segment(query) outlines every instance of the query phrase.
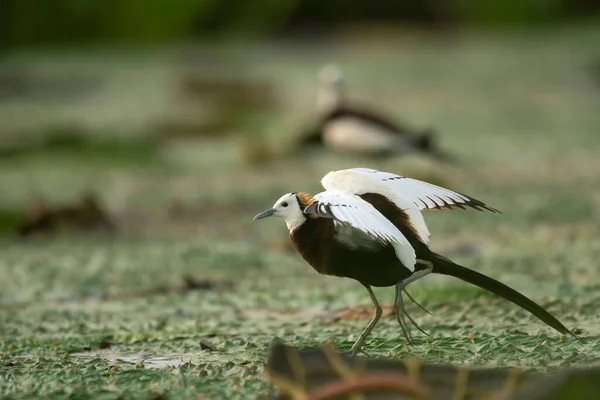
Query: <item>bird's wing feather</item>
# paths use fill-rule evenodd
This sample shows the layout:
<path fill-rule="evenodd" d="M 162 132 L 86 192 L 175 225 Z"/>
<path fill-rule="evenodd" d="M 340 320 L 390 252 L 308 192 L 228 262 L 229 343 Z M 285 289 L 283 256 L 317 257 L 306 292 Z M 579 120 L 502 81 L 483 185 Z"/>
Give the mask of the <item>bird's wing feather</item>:
<path fill-rule="evenodd" d="M 430 233 L 424 219 L 420 209 L 412 200 L 403 193 L 397 190 L 393 190 L 380 179 L 370 173 L 364 172 L 362 168 L 356 168 L 330 172 L 322 178 L 321 182 L 323 186 L 327 191 L 338 190 L 357 195 L 362 195 L 366 193 L 376 193 L 384 195 L 392 201 L 402 210 L 407 214 L 412 225 L 423 243 L 429 244 Z"/>
<path fill-rule="evenodd" d="M 392 245 L 398 258 L 406 268 L 413 271 L 416 260 L 415 251 L 406 238 L 395 225 L 386 218 L 373 206 L 359 197 L 352 194 L 340 191 L 325 191 L 314 196 L 315 201 L 303 210 L 307 214 L 312 214 L 319 217 L 332 218 L 340 222 L 348 224 L 357 229 L 369 235 L 374 239 L 383 243 Z"/>
<path fill-rule="evenodd" d="M 419 210 L 436 210 L 471 207 L 480 211 L 487 210 L 493 212 L 500 212 L 482 202 L 469 196 L 438 186 L 429 183 L 395 174 L 367 168 L 355 168 L 329 172 L 321 181 L 326 190 L 343 190 L 358 194 L 363 194 L 358 191 L 368 191 L 371 186 L 375 190 L 382 187 L 395 194 L 410 200 Z"/>

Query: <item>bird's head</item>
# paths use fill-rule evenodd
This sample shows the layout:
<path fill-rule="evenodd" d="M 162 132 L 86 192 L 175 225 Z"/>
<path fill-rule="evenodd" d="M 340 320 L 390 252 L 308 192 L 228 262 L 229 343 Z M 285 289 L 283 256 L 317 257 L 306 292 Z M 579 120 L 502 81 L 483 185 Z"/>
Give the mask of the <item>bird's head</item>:
<path fill-rule="evenodd" d="M 321 84 L 326 85 L 334 86 L 338 86 L 342 84 L 344 79 L 344 74 L 342 69 L 338 66 L 334 64 L 328 64 L 323 66 L 319 72 L 318 77 Z"/>
<path fill-rule="evenodd" d="M 268 217 L 275 216 L 283 218 L 287 225 L 290 232 L 300 226 L 307 218 L 303 211 L 309 205 L 314 201 L 313 197 L 308 194 L 300 192 L 286 194 L 276 201 L 273 207 L 260 213 L 254 217 L 254 220 L 262 219 Z"/>

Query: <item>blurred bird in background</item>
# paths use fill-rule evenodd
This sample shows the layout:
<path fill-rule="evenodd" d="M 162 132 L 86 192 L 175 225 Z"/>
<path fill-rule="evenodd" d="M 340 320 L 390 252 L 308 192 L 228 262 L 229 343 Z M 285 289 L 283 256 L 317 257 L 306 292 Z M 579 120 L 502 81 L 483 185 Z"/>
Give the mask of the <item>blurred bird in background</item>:
<path fill-rule="evenodd" d="M 96 231 L 110 233 L 116 232 L 116 227 L 108 213 L 101 204 L 95 193 L 89 192 L 85 192 L 77 202 L 63 207 L 49 208 L 42 202 L 36 202 L 35 208 L 31 210 L 31 214 L 27 216 L 17 228 L 18 235 L 24 237 L 39 233 L 53 233 L 75 231 L 79 232 L 90 231 Z"/>
<path fill-rule="evenodd" d="M 346 97 L 346 90 L 344 72 L 340 67 L 334 64 L 327 64 L 320 71 L 318 75 L 319 85 L 316 102 L 318 117 L 318 121 L 312 132 L 301 139 L 302 145 L 324 145 L 336 150 L 378 156 L 390 156 L 412 152 L 426 154 L 438 161 L 454 162 L 452 157 L 438 149 L 435 143 L 435 134 L 432 129 L 416 130 L 392 120 L 376 110 L 362 104 L 349 104 Z"/>

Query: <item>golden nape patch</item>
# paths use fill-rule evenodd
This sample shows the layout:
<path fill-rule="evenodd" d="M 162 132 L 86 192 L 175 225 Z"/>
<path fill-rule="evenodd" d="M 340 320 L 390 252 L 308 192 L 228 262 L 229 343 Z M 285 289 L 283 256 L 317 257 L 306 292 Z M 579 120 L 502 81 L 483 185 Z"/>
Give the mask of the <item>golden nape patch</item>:
<path fill-rule="evenodd" d="M 310 195 L 306 193 L 302 192 L 299 192 L 295 194 L 297 198 L 301 207 L 304 209 L 314 201 L 314 198 Z"/>

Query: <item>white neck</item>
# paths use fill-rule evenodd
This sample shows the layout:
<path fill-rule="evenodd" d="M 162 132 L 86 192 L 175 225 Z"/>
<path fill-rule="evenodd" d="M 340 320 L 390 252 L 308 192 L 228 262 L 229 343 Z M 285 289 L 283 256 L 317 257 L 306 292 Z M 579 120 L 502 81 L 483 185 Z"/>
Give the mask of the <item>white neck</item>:
<path fill-rule="evenodd" d="M 293 220 L 289 221 L 285 221 L 291 235 L 291 233 L 292 233 L 305 222 L 306 218 L 303 216 L 300 218 L 294 218 Z"/>
<path fill-rule="evenodd" d="M 343 100 L 342 88 L 335 85 L 329 84 L 325 84 L 320 87 L 318 91 L 317 98 L 317 111 L 322 115 L 326 114 L 334 109 L 340 105 Z"/>

